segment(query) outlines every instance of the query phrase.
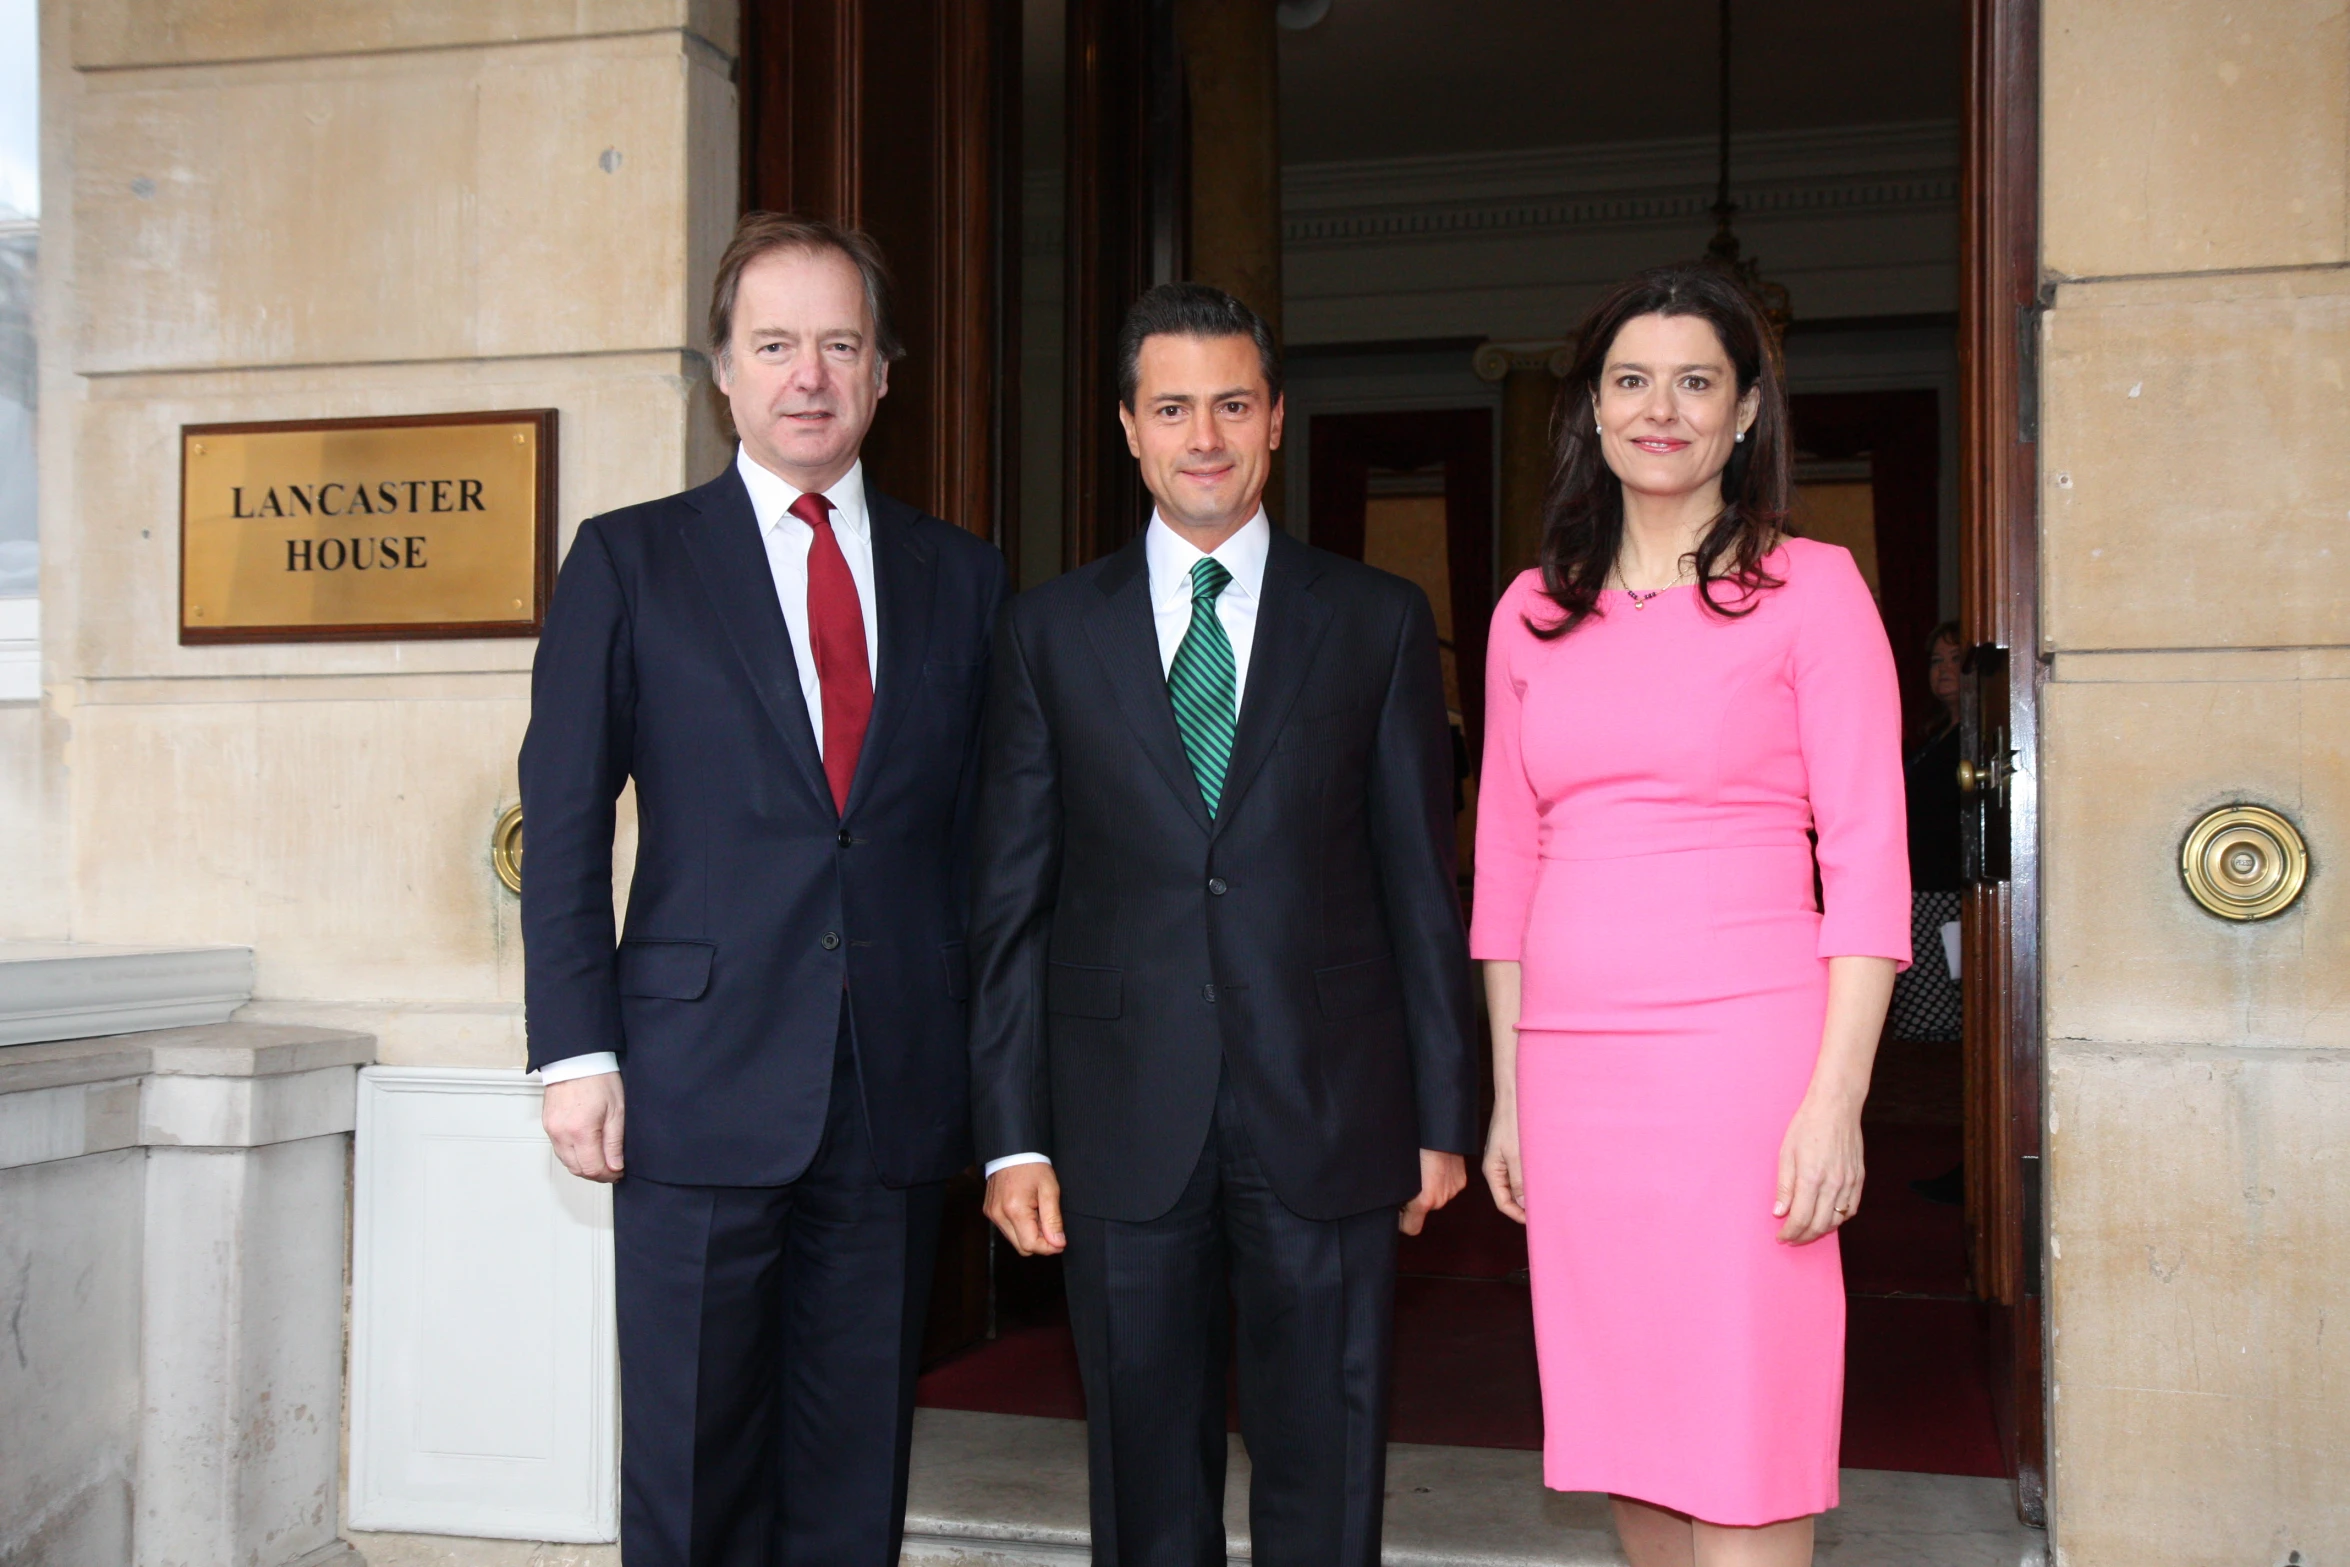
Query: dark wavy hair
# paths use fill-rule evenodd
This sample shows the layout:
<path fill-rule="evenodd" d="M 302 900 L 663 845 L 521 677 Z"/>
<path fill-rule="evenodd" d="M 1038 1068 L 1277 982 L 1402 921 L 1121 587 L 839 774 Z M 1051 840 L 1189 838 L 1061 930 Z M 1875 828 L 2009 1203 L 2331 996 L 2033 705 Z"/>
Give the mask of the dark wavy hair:
<path fill-rule="evenodd" d="M 1626 323 L 1645 315 L 1699 317 L 1712 325 L 1734 367 L 1739 397 L 1760 387 L 1757 417 L 1720 476 L 1722 508 L 1691 557 L 1704 607 L 1732 619 L 1752 611 L 1757 593 L 1782 584 L 1763 567 L 1765 555 L 1790 528 L 1791 453 L 1785 385 L 1765 320 L 1745 289 L 1719 272 L 1701 264 L 1678 264 L 1644 271 L 1611 291 L 1593 308 L 1577 331 L 1575 357 L 1561 389 L 1554 472 L 1546 493 L 1539 561 L 1545 594 L 1562 613 L 1547 626 L 1528 618 L 1528 628 L 1544 640 L 1562 636 L 1601 610 L 1599 595 L 1624 541 L 1623 485 L 1606 463 L 1595 429 L 1598 390 L 1611 348 Z M 1728 603 L 1716 596 L 1715 584 L 1726 582 L 1737 590 Z"/>

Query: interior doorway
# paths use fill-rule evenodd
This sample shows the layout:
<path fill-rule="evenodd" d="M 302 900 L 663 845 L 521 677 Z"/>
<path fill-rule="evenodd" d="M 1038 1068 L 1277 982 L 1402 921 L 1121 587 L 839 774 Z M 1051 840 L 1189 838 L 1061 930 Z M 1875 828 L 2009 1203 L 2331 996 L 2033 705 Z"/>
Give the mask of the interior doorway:
<path fill-rule="evenodd" d="M 1971 772 L 1962 949 L 1963 1039 L 1923 1055 L 1889 1047 L 1875 1110 L 1871 1205 L 1848 1238 L 1856 1324 L 1847 1460 L 1874 1467 L 1989 1467 L 2014 1478 L 2023 1515 L 2041 1516 L 2045 1436 L 2040 1274 L 2033 402 L 2038 0 L 1927 0 L 1894 13 L 1859 0 L 1740 1 L 1732 197 L 1739 236 L 1794 300 L 1788 352 L 1811 531 L 1867 548 L 1916 731 L 1935 714 L 1922 675 L 1932 628 L 1955 617 L 1970 653 L 1962 748 Z M 1538 0 L 1395 0 L 1379 5 L 1282 6 L 1305 26 L 1280 41 L 1283 309 L 1293 371 L 1286 527 L 1420 580 L 1449 619 L 1450 694 L 1468 758 L 1478 755 L 1481 634 L 1498 586 L 1519 567 L 1468 514 L 1493 511 L 1514 425 L 1466 368 L 1477 344 L 1558 342 L 1599 287 L 1643 265 L 1698 254 L 1714 225 L 1713 0 L 1617 13 Z M 896 384 L 876 465 L 913 498 L 1001 540 L 1027 585 L 1122 546 L 1147 517 L 1108 411 L 1114 322 L 1141 286 L 1188 272 L 1191 122 L 1175 0 L 745 0 L 746 199 L 871 223 L 901 264 L 920 364 Z M 1512 1233 L 1474 1194 L 1409 1250 L 1402 1310 L 1429 1333 L 1413 1364 L 1447 1369 L 1398 1392 L 1399 1425 L 1443 1441 L 1526 1440 L 1532 1374 L 1496 1302 L 1524 1284 Z M 1074 1366 L 1053 1374 L 1057 1281 L 991 1244 L 971 1182 L 943 1259 L 926 1399 L 1018 1385 L 1073 1416 Z M 1965 1441 L 1908 1442 L 1884 1422 L 1970 1401 Z M 1923 1314 L 1973 1322 L 1971 1349 L 1933 1352 L 1901 1320 Z M 1959 1164 L 1963 1204 L 1921 1213 L 1892 1198 Z M 1459 1390 L 1474 1379 L 1520 1392 L 1522 1408 L 1468 1422 Z M 1474 812 L 1474 778 L 1463 781 L 1464 848 Z"/>

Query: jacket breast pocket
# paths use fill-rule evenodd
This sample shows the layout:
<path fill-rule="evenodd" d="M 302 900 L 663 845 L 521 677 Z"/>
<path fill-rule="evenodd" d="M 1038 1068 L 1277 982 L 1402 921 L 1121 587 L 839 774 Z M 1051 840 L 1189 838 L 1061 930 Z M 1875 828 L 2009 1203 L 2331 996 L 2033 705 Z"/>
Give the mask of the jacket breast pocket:
<path fill-rule="evenodd" d="M 957 1002 L 967 1001 L 969 996 L 969 964 L 967 943 L 958 941 L 942 944 L 940 951 L 948 996 Z"/>
<path fill-rule="evenodd" d="M 716 944 L 704 941 L 651 939 L 624 940 L 617 953 L 617 988 L 620 995 L 689 1001 L 701 999 L 708 987 Z"/>
<path fill-rule="evenodd" d="M 1381 958 L 1318 970 L 1313 974 L 1319 1008 L 1326 1019 L 1340 1020 L 1396 1010 L 1400 1004 L 1397 982 L 1391 958 Z"/>
<path fill-rule="evenodd" d="M 1047 983 L 1047 1009 L 1051 1014 L 1106 1020 L 1119 1018 L 1122 1013 L 1123 973 L 1121 969 L 1056 963 L 1049 964 Z"/>

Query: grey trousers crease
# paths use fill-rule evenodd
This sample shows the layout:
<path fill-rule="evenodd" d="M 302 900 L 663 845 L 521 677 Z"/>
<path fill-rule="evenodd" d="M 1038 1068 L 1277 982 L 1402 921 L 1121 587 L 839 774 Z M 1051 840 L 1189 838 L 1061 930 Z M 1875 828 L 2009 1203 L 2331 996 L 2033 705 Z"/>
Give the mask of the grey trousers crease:
<path fill-rule="evenodd" d="M 1172 1210 L 1146 1222 L 1068 1216 L 1064 1277 L 1087 1403 L 1093 1560 L 1102 1567 L 1221 1567 L 1225 1560 L 1226 1366 L 1235 1347 L 1241 1430 L 1252 1464 L 1250 1527 L 1255 1561 L 1265 1567 L 1373 1567 L 1379 1561 L 1392 1350 L 1396 1214 L 1386 1207 L 1336 1220 L 1307 1220 L 1283 1206 L 1267 1181 L 1227 1081 L 1196 1168 Z"/>

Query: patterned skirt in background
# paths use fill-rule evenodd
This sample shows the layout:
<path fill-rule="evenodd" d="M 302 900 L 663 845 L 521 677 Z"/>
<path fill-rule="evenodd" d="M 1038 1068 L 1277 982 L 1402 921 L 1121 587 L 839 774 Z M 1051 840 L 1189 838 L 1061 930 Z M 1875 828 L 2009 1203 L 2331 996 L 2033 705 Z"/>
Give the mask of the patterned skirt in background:
<path fill-rule="evenodd" d="M 1890 1037 L 1907 1041 L 1956 1041 L 1962 1037 L 1961 987 L 1947 959 L 1942 927 L 1960 918 L 1962 893 L 1954 891 L 1913 891 L 1912 966 L 1896 977 L 1889 1013 Z"/>

